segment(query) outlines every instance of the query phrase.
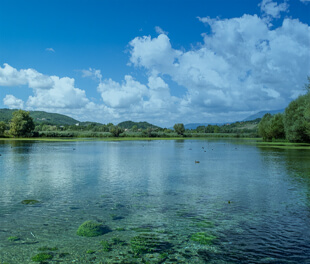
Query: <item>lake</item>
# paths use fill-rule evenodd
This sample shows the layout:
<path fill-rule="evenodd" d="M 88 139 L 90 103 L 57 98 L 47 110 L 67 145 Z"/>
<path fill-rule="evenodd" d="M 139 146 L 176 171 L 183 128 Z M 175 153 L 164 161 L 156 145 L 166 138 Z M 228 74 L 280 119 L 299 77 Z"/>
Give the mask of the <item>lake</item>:
<path fill-rule="evenodd" d="M 41 141 L 0 141 L 0 263 L 34 263 L 31 258 L 40 253 L 45 253 L 52 257 L 46 263 L 254 263 L 310 263 L 310 151 L 258 147 L 243 140 L 231 139 L 219 140 L 188 140 L 47 142 Z M 108 228 L 104 234 L 96 237 L 77 236 L 78 227 L 89 219 Z M 39 202 L 26 204 L 25 200 L 35 200 Z"/>

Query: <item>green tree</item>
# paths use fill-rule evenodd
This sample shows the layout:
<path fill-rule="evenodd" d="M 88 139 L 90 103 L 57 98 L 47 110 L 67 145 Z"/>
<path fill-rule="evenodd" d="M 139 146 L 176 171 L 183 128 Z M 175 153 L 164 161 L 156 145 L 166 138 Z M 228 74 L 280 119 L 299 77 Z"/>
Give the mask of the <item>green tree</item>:
<path fill-rule="evenodd" d="M 285 138 L 285 134 L 283 118 L 283 114 L 279 113 L 275 115 L 271 118 L 270 131 L 270 139 L 274 139 L 272 138 L 279 139 L 283 139 Z"/>
<path fill-rule="evenodd" d="M 184 124 L 180 123 L 178 123 L 173 126 L 175 127 L 173 127 L 177 134 L 182 135 L 184 134 L 185 130 Z"/>
<path fill-rule="evenodd" d="M 265 114 L 258 125 L 258 133 L 263 139 L 264 140 L 268 140 L 270 139 L 271 121 L 272 117 L 270 113 L 266 113 L 268 114 Z"/>
<path fill-rule="evenodd" d="M 284 124 L 285 131 L 286 137 L 289 141 L 296 142 L 310 142 L 310 93 L 308 90 L 308 93 L 304 95 L 300 96 L 289 104 L 289 106 L 285 109 Z"/>
<path fill-rule="evenodd" d="M 207 127 L 203 126 L 198 126 L 196 129 L 197 132 L 200 133 L 205 133 L 205 128 Z"/>
<path fill-rule="evenodd" d="M 13 116 L 10 123 L 10 134 L 16 137 L 22 137 L 31 136 L 31 134 L 33 131 L 35 127 L 34 121 L 33 120 L 31 116 L 30 118 L 30 113 L 22 110 L 18 110 L 18 111 L 13 112 Z"/>
<path fill-rule="evenodd" d="M 217 125 L 214 126 L 214 131 L 212 132 L 216 133 L 219 133 L 220 131 L 220 127 Z"/>
<path fill-rule="evenodd" d="M 6 123 L 2 121 L 0 123 L 0 136 L 4 136 L 4 133 L 6 129 Z"/>
<path fill-rule="evenodd" d="M 111 125 L 109 127 L 109 132 L 115 137 L 119 137 L 119 135 L 123 132 L 125 131 L 121 128 L 117 126 Z"/>

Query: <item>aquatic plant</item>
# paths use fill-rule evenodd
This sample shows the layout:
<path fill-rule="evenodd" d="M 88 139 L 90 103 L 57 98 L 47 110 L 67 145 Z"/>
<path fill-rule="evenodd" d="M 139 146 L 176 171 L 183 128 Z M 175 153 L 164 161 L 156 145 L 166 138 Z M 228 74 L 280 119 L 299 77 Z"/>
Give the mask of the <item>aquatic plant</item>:
<path fill-rule="evenodd" d="M 197 222 L 194 224 L 198 227 L 201 227 L 210 228 L 214 227 L 214 223 L 210 221 L 206 220 L 201 220 L 200 222 L 197 218 Z"/>
<path fill-rule="evenodd" d="M 37 262 L 42 262 L 44 261 L 53 259 L 53 255 L 52 255 L 48 253 L 38 253 L 38 254 L 34 256 L 30 259 L 32 259 L 32 261 Z"/>
<path fill-rule="evenodd" d="M 87 250 L 86 253 L 88 254 L 92 254 L 96 252 L 93 250 Z"/>
<path fill-rule="evenodd" d="M 102 235 L 111 231 L 110 228 L 99 223 L 92 221 L 85 221 L 78 229 L 77 231 L 77 235 L 82 236 L 89 237 L 93 237 Z"/>
<path fill-rule="evenodd" d="M 168 249 L 172 246 L 169 242 L 163 241 L 155 234 L 146 233 L 142 233 L 137 236 L 133 237 L 130 242 L 130 245 L 133 252 L 135 254 L 153 253 L 158 252 L 164 251 Z"/>
<path fill-rule="evenodd" d="M 112 244 L 115 245 L 122 245 L 120 246 L 126 245 L 126 242 L 122 240 L 118 237 L 113 237 L 112 240 Z"/>
<path fill-rule="evenodd" d="M 212 235 L 205 232 L 196 232 L 198 233 L 194 233 L 190 238 L 192 240 L 201 244 L 208 245 L 212 244 L 214 239 L 216 239 L 216 237 Z"/>
<path fill-rule="evenodd" d="M 100 243 L 103 247 L 103 251 L 108 252 L 112 250 L 111 244 L 107 241 L 101 241 Z"/>
<path fill-rule="evenodd" d="M 20 240 L 20 238 L 16 236 L 11 236 L 7 238 L 7 240 L 12 242 Z"/>
<path fill-rule="evenodd" d="M 37 249 L 40 251 L 55 251 L 59 249 L 56 247 L 50 247 L 44 246 Z"/>
<path fill-rule="evenodd" d="M 28 205 L 33 205 L 39 203 L 41 203 L 37 200 L 33 200 L 29 199 L 31 200 L 27 199 L 29 200 L 24 200 L 20 203 Z"/>

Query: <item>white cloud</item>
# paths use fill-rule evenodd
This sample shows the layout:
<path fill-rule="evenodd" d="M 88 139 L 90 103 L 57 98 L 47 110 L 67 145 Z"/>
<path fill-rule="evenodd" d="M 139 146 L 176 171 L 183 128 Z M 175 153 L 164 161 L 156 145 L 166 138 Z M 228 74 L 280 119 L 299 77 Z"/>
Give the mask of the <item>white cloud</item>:
<path fill-rule="evenodd" d="M 18 70 L 7 64 L 4 64 L 4 68 L 0 67 L 0 86 L 15 86 L 26 85 L 33 90 L 34 95 L 29 97 L 26 104 L 26 107 L 37 108 L 48 110 L 48 109 L 67 108 L 73 109 L 83 107 L 90 101 L 86 97 L 85 91 L 74 87 L 74 79 L 66 77 L 60 78 L 56 76 L 48 76 L 40 73 L 33 69 L 24 69 Z M 7 102 L 12 102 L 12 100 L 7 100 Z"/>
<path fill-rule="evenodd" d="M 289 6 L 286 2 L 279 4 L 276 2 L 271 1 L 273 0 L 264 0 L 259 4 L 262 13 L 273 18 L 280 18 L 280 13 L 283 12 L 287 12 L 289 7 Z"/>
<path fill-rule="evenodd" d="M 156 33 L 159 34 L 163 34 L 168 35 L 168 32 L 164 31 L 163 29 L 158 26 L 156 26 L 155 29 Z"/>
<path fill-rule="evenodd" d="M 103 102 L 108 106 L 114 108 L 127 108 L 133 105 L 138 103 L 143 100 L 143 96 L 146 96 L 148 92 L 146 86 L 134 80 L 131 75 L 125 75 L 125 81 L 121 84 L 112 80 L 113 79 L 107 79 L 100 83 L 98 87 L 98 91 L 100 92 Z"/>
<path fill-rule="evenodd" d="M 47 48 L 44 50 L 51 52 L 55 53 L 54 52 L 56 51 L 52 48 Z"/>
<path fill-rule="evenodd" d="M 80 108 L 85 106 L 90 101 L 86 97 L 85 91 L 74 87 L 74 79 L 66 77 L 60 78 L 56 76 L 49 77 L 51 82 L 51 86 L 47 89 L 38 88 L 34 89 L 34 96 L 30 96 L 27 102 L 27 106 L 34 108 L 48 109 L 51 108 Z"/>
<path fill-rule="evenodd" d="M 244 15 L 238 18 L 224 19 L 205 17 L 199 17 L 200 21 L 209 25 L 212 32 L 202 34 L 202 43 L 189 50 L 173 48 L 167 33 L 158 27 L 156 29 L 158 36 L 154 38 L 150 36 L 137 37 L 129 42 L 130 52 L 129 64 L 138 68 L 147 79 L 144 83 L 127 74 L 122 81 L 118 82 L 108 78 L 102 80 L 101 70 L 90 68 L 82 71 L 82 76 L 93 78 L 99 82 L 97 90 L 102 100 L 100 104 L 95 104 L 88 99 L 84 90 L 75 87 L 74 78 L 44 75 L 33 69 L 22 69 L 18 70 L 7 64 L 0 68 L 0 86 L 28 86 L 34 93 L 25 102 L 9 94 L 3 100 L 8 107 L 37 109 L 68 114 L 80 120 L 95 120 L 106 123 L 110 122 L 117 123 L 124 120 L 147 121 L 164 126 L 170 126 L 177 122 L 215 122 L 240 120 L 253 112 L 285 108 L 291 100 L 304 92 L 303 88 L 307 75 L 310 75 L 310 56 L 309 51 L 310 27 L 296 19 L 285 18 L 280 27 L 272 28 L 268 25 L 272 18 L 278 18 L 280 13 L 288 10 L 287 2 L 279 4 L 269 0 L 263 0 L 261 6 L 263 16 L 251 15 Z M 171 86 L 182 91 L 170 90 Z"/>
<path fill-rule="evenodd" d="M 101 71 L 93 68 L 89 68 L 88 70 L 81 70 L 82 73 L 82 77 L 89 77 L 94 79 L 97 80 L 101 81 L 102 77 Z"/>
<path fill-rule="evenodd" d="M 224 116 L 228 111 L 234 111 L 236 118 L 246 111 L 254 111 L 266 109 L 277 109 L 285 107 L 296 93 L 304 93 L 302 88 L 310 69 L 310 55 L 308 51 L 310 30 L 309 26 L 293 19 L 285 19 L 281 27 L 271 30 L 265 20 L 255 15 L 244 15 L 240 18 L 224 19 L 199 18 L 202 22 L 210 24 L 212 33 L 203 35 L 204 41 L 199 48 L 186 51 L 173 49 L 167 36 L 162 34 L 153 39 L 148 36 L 138 37 L 130 42 L 131 50 L 130 62 L 135 66 L 146 69 L 150 74 L 167 75 L 180 86 L 185 87 L 187 92 L 179 105 L 179 112 L 187 112 L 189 116 L 199 113 L 211 113 Z M 279 10 L 287 10 L 280 5 Z"/>
<path fill-rule="evenodd" d="M 28 81 L 26 72 L 24 70 L 18 71 L 17 70 L 6 63 L 5 63 L 3 69 L 0 65 L 0 86 L 16 86 L 23 85 L 27 84 Z"/>
<path fill-rule="evenodd" d="M 310 0 L 299 0 L 304 3 L 310 2 Z"/>
<path fill-rule="evenodd" d="M 24 107 L 24 102 L 20 99 L 19 99 L 12 95 L 6 95 L 4 99 L 3 100 L 4 106 L 5 104 L 8 108 L 13 109 L 23 109 Z"/>
<path fill-rule="evenodd" d="M 169 38 L 164 34 L 160 34 L 157 38 L 151 39 L 151 36 L 138 37 L 132 40 L 129 44 L 131 47 L 131 54 L 130 61 L 133 65 L 138 66 L 143 66 L 149 69 L 157 69 L 159 66 L 161 71 L 167 70 L 170 66 L 170 65 L 174 63 L 175 58 L 181 54 L 181 52 L 172 49 Z"/>

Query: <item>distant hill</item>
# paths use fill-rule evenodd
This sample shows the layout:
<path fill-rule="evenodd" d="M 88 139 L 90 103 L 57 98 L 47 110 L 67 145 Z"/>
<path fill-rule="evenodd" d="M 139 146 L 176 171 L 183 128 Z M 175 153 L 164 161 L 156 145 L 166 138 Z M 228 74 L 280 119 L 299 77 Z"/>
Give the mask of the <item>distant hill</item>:
<path fill-rule="evenodd" d="M 285 109 L 281 109 L 279 110 L 263 111 L 261 111 L 244 119 L 243 121 L 249 121 L 254 120 L 258 118 L 262 118 L 265 114 L 270 113 L 272 115 L 274 115 L 278 113 L 282 113 L 286 110 Z"/>
<path fill-rule="evenodd" d="M 42 124 L 59 125 L 74 125 L 81 122 L 65 115 L 54 113 L 50 113 L 42 111 L 29 111 L 30 115 L 33 119 L 35 123 L 39 124 L 44 123 Z M 17 111 L 17 109 L 0 109 L 0 121 L 8 122 L 12 119 L 12 115 L 14 111 Z"/>
<path fill-rule="evenodd" d="M 155 128 L 161 128 L 159 127 L 154 125 L 147 122 L 137 122 L 129 121 L 125 121 L 120 123 L 119 122 L 118 126 L 124 129 L 130 129 L 134 126 L 136 125 L 138 129 L 147 129 L 148 127 Z"/>

